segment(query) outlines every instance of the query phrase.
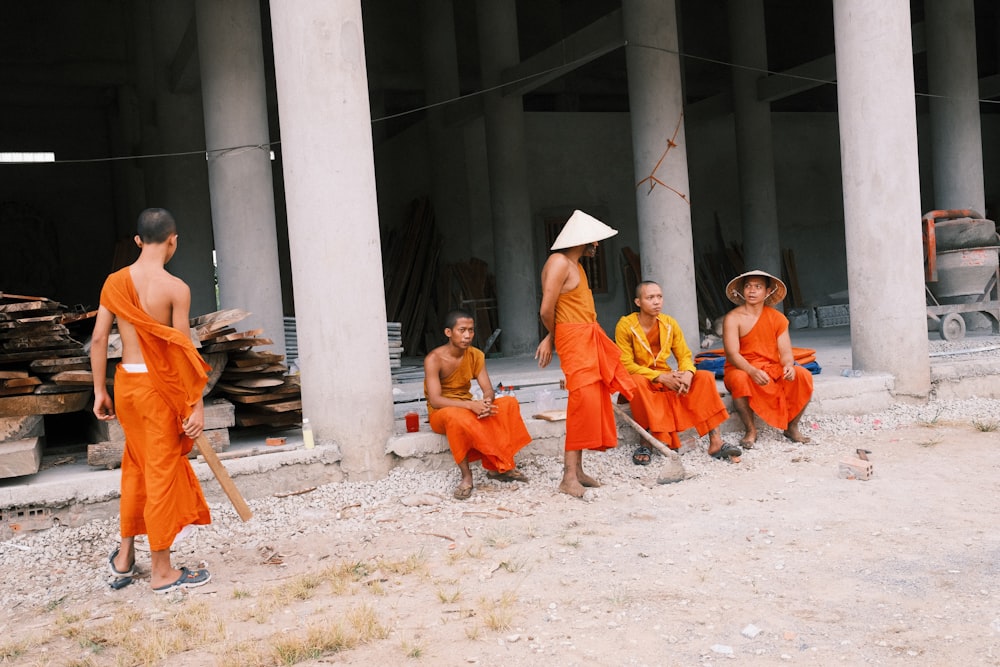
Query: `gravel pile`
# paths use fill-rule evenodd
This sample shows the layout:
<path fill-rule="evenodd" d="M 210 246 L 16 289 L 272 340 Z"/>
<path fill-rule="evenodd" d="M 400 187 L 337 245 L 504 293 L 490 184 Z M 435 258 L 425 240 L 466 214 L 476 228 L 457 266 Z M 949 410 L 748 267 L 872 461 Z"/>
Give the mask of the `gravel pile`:
<path fill-rule="evenodd" d="M 371 482 L 330 484 L 303 494 L 281 498 L 269 497 L 249 502 L 255 514 L 251 524 L 243 524 L 229 505 L 212 504 L 213 523 L 175 547 L 174 565 L 197 565 L 203 558 L 211 568 L 213 558 L 223 558 L 230 550 L 254 548 L 264 551 L 290 539 L 314 535 L 326 542 L 355 544 L 373 539 L 383 531 L 431 532 L 444 521 L 475 510 L 496 512 L 498 507 L 530 513 L 554 494 L 561 475 L 561 458 L 540 456 L 526 459 L 520 468 L 530 478 L 530 484 L 502 484 L 487 479 L 478 465 L 474 465 L 476 491 L 468 502 L 452 501 L 451 494 L 459 479 L 457 469 L 431 472 L 395 469 L 387 478 Z M 0 581 L 0 608 L 21 610 L 115 594 L 109 589 L 106 562 L 118 539 L 117 516 L 73 528 L 61 527 L 20 534 L 0 544 L 0 558 L 9 576 Z M 908 425 L 953 422 L 996 423 L 1000 414 L 1000 400 L 978 398 L 962 400 L 943 400 L 917 405 L 898 404 L 882 412 L 858 416 L 804 418 L 803 429 L 815 442 L 808 445 L 794 444 L 766 426 L 760 432 L 756 449 L 746 453 L 738 465 L 711 460 L 705 452 L 707 437 L 692 443 L 682 458 L 688 478 L 707 476 L 724 479 L 755 469 L 780 468 L 801 456 L 816 460 L 847 455 L 845 439 Z M 596 501 L 619 488 L 652 486 L 664 459 L 655 452 L 650 466 L 633 466 L 630 456 L 640 441 L 625 424 L 618 424 L 623 446 L 602 454 L 587 454 L 585 462 L 588 472 L 604 482 L 605 488 L 588 490 L 584 502 Z M 140 570 L 148 571 L 148 554 L 139 553 Z M 735 445 L 741 433 L 726 433 L 723 439 Z M 427 510 L 428 503 L 438 505 L 432 517 Z M 140 552 L 148 547 L 142 542 L 136 545 Z"/>

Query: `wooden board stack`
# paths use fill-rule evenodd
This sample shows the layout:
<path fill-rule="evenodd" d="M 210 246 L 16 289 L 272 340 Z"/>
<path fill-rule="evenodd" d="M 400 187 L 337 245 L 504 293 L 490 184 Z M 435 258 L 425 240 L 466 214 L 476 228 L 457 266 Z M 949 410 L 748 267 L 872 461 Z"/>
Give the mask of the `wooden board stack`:
<path fill-rule="evenodd" d="M 289 368 L 283 363 L 286 356 L 267 351 L 253 350 L 254 347 L 274 344 L 271 339 L 263 337 L 260 329 L 237 332 L 233 325 L 251 314 L 240 310 L 229 310 L 206 314 L 191 321 L 196 335 L 202 345 L 202 355 L 224 353 L 228 356 L 211 394 L 223 396 L 236 405 L 235 424 L 241 426 L 267 425 L 272 426 L 289 426 L 301 423 L 301 396 L 299 376 L 286 374 Z"/>
<path fill-rule="evenodd" d="M 93 384 L 83 346 L 76 338 L 74 329 L 85 328 L 96 312 L 70 312 L 61 304 L 46 298 L 0 293 L 0 478 L 34 474 L 40 469 L 44 437 L 44 415 L 79 411 L 85 407 L 90 397 Z"/>

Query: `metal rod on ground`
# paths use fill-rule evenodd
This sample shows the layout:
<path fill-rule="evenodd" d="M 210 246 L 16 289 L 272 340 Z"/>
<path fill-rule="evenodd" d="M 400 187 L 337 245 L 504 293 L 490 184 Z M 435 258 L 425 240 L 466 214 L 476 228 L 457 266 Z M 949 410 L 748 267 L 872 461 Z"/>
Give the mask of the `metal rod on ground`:
<path fill-rule="evenodd" d="M 214 450 L 203 433 L 195 439 L 195 445 L 210 468 L 240 517 L 245 522 L 252 518 L 252 512 Z"/>

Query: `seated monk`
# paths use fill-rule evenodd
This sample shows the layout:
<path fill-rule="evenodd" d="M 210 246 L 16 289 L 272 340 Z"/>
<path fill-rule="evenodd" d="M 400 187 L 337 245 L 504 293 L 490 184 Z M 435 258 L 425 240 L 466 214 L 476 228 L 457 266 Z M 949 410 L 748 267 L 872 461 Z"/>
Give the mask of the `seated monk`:
<path fill-rule="evenodd" d="M 737 276 L 727 284 L 726 295 L 737 306 L 725 316 L 723 324 L 723 341 L 726 360 L 724 368 L 724 382 L 733 399 L 733 405 L 747 431 L 739 443 L 749 450 L 757 439 L 754 414 L 795 442 L 808 443 L 810 439 L 802 435 L 799 425 L 803 412 L 812 395 L 813 381 L 809 372 L 795 365 L 786 317 L 770 305 L 782 302 L 787 291 L 783 281 L 763 271 L 755 270 Z"/>
<path fill-rule="evenodd" d="M 431 428 L 436 432 L 446 435 L 454 458 L 461 472 L 461 481 L 453 494 L 456 499 L 463 500 L 470 498 L 473 488 L 473 481 L 469 463 L 480 459 L 488 477 L 501 481 L 528 481 L 515 466 L 514 455 L 532 440 L 522 420 L 517 399 L 512 397 L 496 398 L 485 365 L 485 353 L 471 346 L 475 331 L 475 323 L 471 313 L 456 309 L 447 315 L 444 330 L 449 342 L 432 350 L 424 360 L 425 377 L 424 388 Z M 470 391 L 472 378 L 476 378 L 483 395 L 483 400 L 474 400 Z"/>
<path fill-rule="evenodd" d="M 636 384 L 636 390 L 630 402 L 634 419 L 654 436 L 675 450 L 680 448 L 679 432 L 695 427 L 700 436 L 709 435 L 708 454 L 716 459 L 737 460 L 743 451 L 734 445 L 724 444 L 718 428 L 729 416 L 722 402 L 713 373 L 696 370 L 690 349 L 676 320 L 662 312 L 663 295 L 659 284 L 644 280 L 637 285 L 635 303 L 641 310 L 622 317 L 617 324 L 615 334 L 616 342 L 621 351 L 621 362 Z M 651 451 L 641 445 L 633 456 L 633 463 L 644 466 L 650 462 Z M 672 352 L 678 369 L 673 371 L 667 361 Z"/>

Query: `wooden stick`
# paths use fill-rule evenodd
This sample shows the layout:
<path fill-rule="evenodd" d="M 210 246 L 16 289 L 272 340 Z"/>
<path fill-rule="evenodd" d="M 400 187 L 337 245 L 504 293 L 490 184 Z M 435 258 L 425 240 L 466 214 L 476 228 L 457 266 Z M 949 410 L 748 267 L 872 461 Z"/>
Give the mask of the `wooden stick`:
<path fill-rule="evenodd" d="M 651 445 L 662 454 L 670 458 L 679 460 L 679 455 L 653 436 L 641 426 L 629 415 L 616 404 L 612 401 L 612 406 L 616 413 L 626 421 L 647 443 Z"/>
<path fill-rule="evenodd" d="M 211 469 L 217 480 L 236 510 L 241 519 L 246 523 L 252 516 L 252 512 L 217 455 L 203 433 L 195 439 L 195 444 L 198 448 L 199 452 Z"/>

